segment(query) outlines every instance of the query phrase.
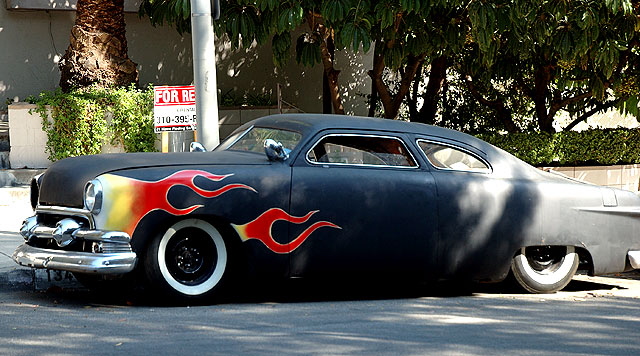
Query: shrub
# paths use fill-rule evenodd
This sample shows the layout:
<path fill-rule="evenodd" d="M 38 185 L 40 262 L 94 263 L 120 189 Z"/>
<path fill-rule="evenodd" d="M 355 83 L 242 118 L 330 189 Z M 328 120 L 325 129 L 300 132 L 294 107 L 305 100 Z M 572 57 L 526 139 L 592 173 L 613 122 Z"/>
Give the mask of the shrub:
<path fill-rule="evenodd" d="M 26 100 L 37 105 L 34 111 L 41 115 L 43 128 L 48 138 L 46 146 L 50 161 L 54 161 L 69 157 L 100 153 L 103 145 L 108 142 L 122 145 L 127 152 L 154 151 L 156 136 L 153 131 L 153 90 L 151 86 L 144 90 L 138 89 L 134 85 L 124 88 L 107 89 L 96 87 L 81 88 L 65 94 L 60 88 L 53 91 L 42 92 L 38 97 L 31 97 Z M 51 120 L 47 117 L 50 109 Z"/>
<path fill-rule="evenodd" d="M 572 131 L 550 134 L 542 132 L 536 132 L 512 134 L 482 134 L 478 137 L 509 152 L 528 163 L 536 166 L 547 165 L 561 166 L 566 165 L 598 165 L 631 164 L 640 163 L 640 129 L 619 129 L 593 129 L 580 132 Z"/>

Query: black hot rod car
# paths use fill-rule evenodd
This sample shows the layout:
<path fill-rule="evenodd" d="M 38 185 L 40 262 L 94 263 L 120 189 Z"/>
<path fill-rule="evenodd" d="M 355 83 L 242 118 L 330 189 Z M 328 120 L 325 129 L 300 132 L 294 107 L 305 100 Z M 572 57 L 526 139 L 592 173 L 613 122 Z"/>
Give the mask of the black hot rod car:
<path fill-rule="evenodd" d="M 32 199 L 35 215 L 25 220 L 21 232 L 27 242 L 15 250 L 13 259 L 21 265 L 73 272 L 80 277 L 129 274 L 137 271 L 150 285 L 178 298 L 205 298 L 219 293 L 229 280 L 254 276 L 299 277 L 399 277 L 420 280 L 461 278 L 482 281 L 502 281 L 511 271 L 520 285 L 530 292 L 553 292 L 564 288 L 579 267 L 594 275 L 640 268 L 640 198 L 631 192 L 587 184 L 533 168 L 505 152 L 466 134 L 427 125 L 388 120 L 339 116 L 294 114 L 263 117 L 239 128 L 211 152 L 99 155 L 67 159 L 57 162 L 32 182 Z"/>

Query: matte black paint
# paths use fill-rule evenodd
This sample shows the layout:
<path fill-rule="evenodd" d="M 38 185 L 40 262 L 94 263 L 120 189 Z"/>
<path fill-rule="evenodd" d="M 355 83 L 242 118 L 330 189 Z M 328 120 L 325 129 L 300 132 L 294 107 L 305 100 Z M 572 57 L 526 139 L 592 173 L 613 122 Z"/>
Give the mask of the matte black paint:
<path fill-rule="evenodd" d="M 264 158 L 237 152 L 218 152 L 214 155 L 210 152 L 200 152 L 196 153 L 139 153 L 94 155 L 69 158 L 56 162 L 49 167 L 43 177 L 39 201 L 41 205 L 74 207 L 75 208 L 83 208 L 83 194 L 86 183 L 101 174 L 130 169 L 153 167 L 168 167 L 161 171 L 156 170 L 154 175 L 141 177 L 135 173 L 131 173 L 133 177 L 145 178 L 147 180 L 156 180 L 166 176 L 166 173 L 204 164 L 237 164 L 238 160 L 246 164 L 268 164 Z"/>
<path fill-rule="evenodd" d="M 386 120 L 326 115 L 277 115 L 256 120 L 238 129 L 245 130 L 251 126 L 280 127 L 303 133 L 302 141 L 285 162 L 269 162 L 264 154 L 217 151 L 205 153 L 101 155 L 64 160 L 52 165 L 43 178 L 39 204 L 81 207 L 83 188 L 87 181 L 107 172 L 151 182 L 183 169 L 205 170 L 217 174 L 235 174 L 228 181 L 250 185 L 258 191 L 234 190 L 214 199 L 203 198 L 188 189 L 174 187 L 169 193 L 170 202 L 179 208 L 201 203 L 204 207 L 191 214 L 223 224 L 245 224 L 269 209 L 278 207 L 298 217 L 318 209 L 313 218 L 333 222 L 342 229 L 322 228 L 313 233 L 297 250 L 289 254 L 275 254 L 259 241 L 251 240 L 238 244 L 256 273 L 298 276 L 333 274 L 367 274 L 407 275 L 423 278 L 459 277 L 483 280 L 500 280 L 506 276 L 511 258 L 520 247 L 532 245 L 573 245 L 591 254 L 595 273 L 618 272 L 625 268 L 627 250 L 640 248 L 640 199 L 633 193 L 576 182 L 535 169 L 505 152 L 473 137 L 458 132 L 425 125 Z M 339 132 L 354 134 L 384 134 L 402 139 L 419 164 L 418 168 L 404 168 L 315 165 L 306 160 L 305 154 L 322 135 Z M 490 174 L 439 170 L 429 165 L 416 142 L 420 138 L 461 147 L 488 162 L 493 170 Z M 144 240 L 174 218 L 168 214 L 155 212 L 145 217 L 134 234 L 133 245 L 136 250 L 144 250 Z M 279 243 L 288 243 L 306 227 L 279 221 L 273 226 L 273 236 Z M 605 207 L 602 201 L 613 193 L 618 206 Z M 195 184 L 205 188 L 209 182 L 197 179 Z"/>

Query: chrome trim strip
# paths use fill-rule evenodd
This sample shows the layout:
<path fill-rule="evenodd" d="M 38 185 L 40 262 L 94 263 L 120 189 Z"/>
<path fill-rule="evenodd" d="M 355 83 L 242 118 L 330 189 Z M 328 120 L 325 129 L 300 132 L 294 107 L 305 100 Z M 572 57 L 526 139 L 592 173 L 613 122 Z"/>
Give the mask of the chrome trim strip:
<path fill-rule="evenodd" d="M 65 207 L 57 206 L 46 206 L 38 205 L 35 210 L 36 214 L 42 213 L 43 214 L 53 214 L 69 216 L 75 216 L 84 218 L 88 220 L 90 225 L 89 228 L 94 229 L 95 227 L 95 222 L 93 216 L 89 210 L 83 209 Z"/>
<path fill-rule="evenodd" d="M 635 269 L 640 269 L 640 251 L 628 251 L 628 256 L 631 267 L 632 267 Z"/>
<path fill-rule="evenodd" d="M 87 230 L 80 229 L 74 233 L 74 237 L 82 240 L 96 242 L 105 242 L 119 244 L 130 244 L 131 238 L 127 233 L 116 231 Z"/>
<path fill-rule="evenodd" d="M 398 137 L 393 136 L 370 134 L 359 134 L 355 133 L 351 134 L 339 133 L 331 133 L 322 136 L 314 142 L 310 149 L 306 152 L 305 157 L 306 162 L 312 165 L 321 166 L 340 166 L 379 168 L 410 169 L 418 170 L 420 166 L 418 161 L 402 139 Z M 366 137 L 379 138 L 392 139 L 400 142 L 413 161 L 414 165 L 410 166 L 384 165 L 362 164 L 337 163 L 325 162 L 314 162 L 309 159 L 309 153 L 317 146 L 319 142 L 328 137 Z"/>
<path fill-rule="evenodd" d="M 554 175 L 560 177 L 564 178 L 573 182 L 585 184 L 595 185 L 594 184 L 572 177 L 569 176 L 563 173 L 552 168 L 544 168 L 543 171 Z"/>
<path fill-rule="evenodd" d="M 622 207 L 618 206 L 616 207 L 574 207 L 573 209 L 575 210 L 589 212 L 600 213 L 621 215 L 640 216 L 640 208 L 636 207 Z"/>
<path fill-rule="evenodd" d="M 251 125 L 251 126 L 239 134 L 237 138 L 232 141 L 228 146 L 229 147 L 231 147 L 247 134 L 248 132 L 254 128 L 254 125 Z"/>
<path fill-rule="evenodd" d="M 112 231 L 78 229 L 71 233 L 75 239 L 96 242 L 102 242 L 118 244 L 130 244 L 131 238 L 126 232 Z M 53 239 L 57 228 L 55 227 L 48 227 L 35 225 L 36 226 L 28 237 L 34 237 L 40 239 Z"/>
<path fill-rule="evenodd" d="M 33 230 L 30 237 L 35 237 L 41 239 L 52 239 L 53 237 L 54 232 L 56 228 L 55 227 L 51 227 L 41 226 L 36 225 L 35 229 L 33 229 Z"/>
<path fill-rule="evenodd" d="M 73 272 L 96 274 L 122 274 L 130 272 L 134 269 L 137 262 L 137 255 L 133 252 L 101 254 L 43 249 L 23 244 L 16 249 L 12 257 L 15 262 L 23 266 L 35 268 L 43 268 Z"/>

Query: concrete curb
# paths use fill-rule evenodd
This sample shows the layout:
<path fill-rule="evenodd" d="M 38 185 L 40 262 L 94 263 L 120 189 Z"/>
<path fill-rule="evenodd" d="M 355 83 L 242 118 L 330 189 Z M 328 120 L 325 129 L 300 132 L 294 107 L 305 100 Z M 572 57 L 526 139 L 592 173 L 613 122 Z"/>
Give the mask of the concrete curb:
<path fill-rule="evenodd" d="M 28 269 L 24 268 L 17 268 L 12 270 L 4 272 L 0 272 L 0 290 L 30 290 L 34 289 L 34 274 L 33 270 Z"/>
<path fill-rule="evenodd" d="M 78 282 L 70 272 L 64 272 L 39 269 L 19 267 L 5 272 L 0 272 L 0 290 L 12 290 L 37 291 L 48 290 L 52 288 L 73 289 L 84 289 L 85 287 L 79 282 Z"/>
<path fill-rule="evenodd" d="M 30 182 L 33 176 L 44 171 L 32 169 L 18 169 L 16 170 L 0 170 L 0 289 L 17 290 L 46 290 L 53 287 L 66 288 L 83 288 L 81 284 L 75 279 L 71 273 L 59 272 L 23 267 L 15 263 L 11 257 L 15 249 L 25 241 L 18 232 L 24 219 L 34 214 L 30 204 Z"/>
<path fill-rule="evenodd" d="M 17 247 L 24 242 L 22 238 L 18 233 L 9 231 L 0 231 L 0 290 L 46 290 L 52 287 L 67 288 L 82 288 L 82 285 L 74 278 L 72 273 L 53 271 L 23 267 L 14 262 L 11 256 Z"/>

